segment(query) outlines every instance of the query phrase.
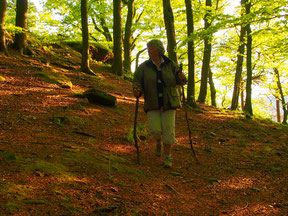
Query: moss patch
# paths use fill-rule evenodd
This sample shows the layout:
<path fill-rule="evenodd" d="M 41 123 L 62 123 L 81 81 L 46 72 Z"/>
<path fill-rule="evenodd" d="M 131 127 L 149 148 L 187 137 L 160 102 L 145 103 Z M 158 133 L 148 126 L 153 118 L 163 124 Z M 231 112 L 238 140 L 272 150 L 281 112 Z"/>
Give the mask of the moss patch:
<path fill-rule="evenodd" d="M 36 76 L 43 78 L 45 82 L 52 83 L 52 84 L 56 84 L 61 87 L 64 88 L 72 88 L 73 86 L 73 85 L 69 78 L 63 74 L 56 73 L 50 72 L 44 71 L 46 72 L 42 72 L 36 73 Z"/>

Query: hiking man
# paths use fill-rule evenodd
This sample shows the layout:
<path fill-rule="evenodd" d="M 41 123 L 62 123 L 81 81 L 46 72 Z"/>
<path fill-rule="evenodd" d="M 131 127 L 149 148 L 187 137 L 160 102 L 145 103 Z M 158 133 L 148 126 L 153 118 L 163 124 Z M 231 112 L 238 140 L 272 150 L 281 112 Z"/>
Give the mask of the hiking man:
<path fill-rule="evenodd" d="M 164 167 L 168 168 L 172 168 L 171 148 L 174 143 L 175 145 L 175 117 L 176 109 L 181 106 L 180 97 L 177 87 L 177 85 L 182 85 L 186 84 L 187 80 L 184 74 L 178 69 L 177 65 L 164 55 L 165 51 L 163 44 L 160 40 L 152 40 L 147 43 L 148 54 L 150 58 L 140 65 L 135 72 L 133 84 L 133 92 L 135 97 L 139 97 L 144 93 L 144 111 L 147 113 L 149 130 L 152 136 L 156 141 L 155 153 L 159 158 L 161 155 L 162 145 L 163 143 L 164 163 Z"/>

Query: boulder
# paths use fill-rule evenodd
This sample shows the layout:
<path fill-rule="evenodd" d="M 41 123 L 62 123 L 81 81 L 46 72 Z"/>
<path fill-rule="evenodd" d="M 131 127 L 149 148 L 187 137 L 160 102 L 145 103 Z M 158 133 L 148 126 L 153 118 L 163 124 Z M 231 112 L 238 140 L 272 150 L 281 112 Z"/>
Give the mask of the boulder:
<path fill-rule="evenodd" d="M 86 91 L 82 94 L 85 98 L 87 98 L 90 103 L 94 104 L 98 104 L 108 106 L 116 106 L 117 101 L 116 97 L 115 97 L 100 90 L 98 90 L 93 88 Z"/>

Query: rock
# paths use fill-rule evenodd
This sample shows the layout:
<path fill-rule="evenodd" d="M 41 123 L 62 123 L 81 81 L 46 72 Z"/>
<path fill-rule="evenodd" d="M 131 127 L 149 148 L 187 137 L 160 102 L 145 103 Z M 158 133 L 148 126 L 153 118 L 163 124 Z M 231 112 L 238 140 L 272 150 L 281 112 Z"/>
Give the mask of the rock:
<path fill-rule="evenodd" d="M 90 103 L 94 104 L 98 104 L 108 106 L 116 106 L 117 101 L 116 97 L 115 97 L 100 90 L 94 89 L 89 89 L 83 93 L 83 96 L 87 98 Z"/>

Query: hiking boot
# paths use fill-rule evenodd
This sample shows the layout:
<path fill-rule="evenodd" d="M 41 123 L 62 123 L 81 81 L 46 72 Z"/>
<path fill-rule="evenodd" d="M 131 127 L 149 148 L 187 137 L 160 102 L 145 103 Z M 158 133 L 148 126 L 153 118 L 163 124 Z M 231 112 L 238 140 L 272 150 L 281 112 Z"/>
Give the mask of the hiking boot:
<path fill-rule="evenodd" d="M 162 156 L 161 155 L 161 150 L 162 146 L 161 142 L 159 143 L 157 143 L 155 149 L 155 155 L 158 157 Z"/>
<path fill-rule="evenodd" d="M 171 155 L 164 155 L 164 167 L 167 168 L 171 168 L 172 166 L 172 159 Z"/>

